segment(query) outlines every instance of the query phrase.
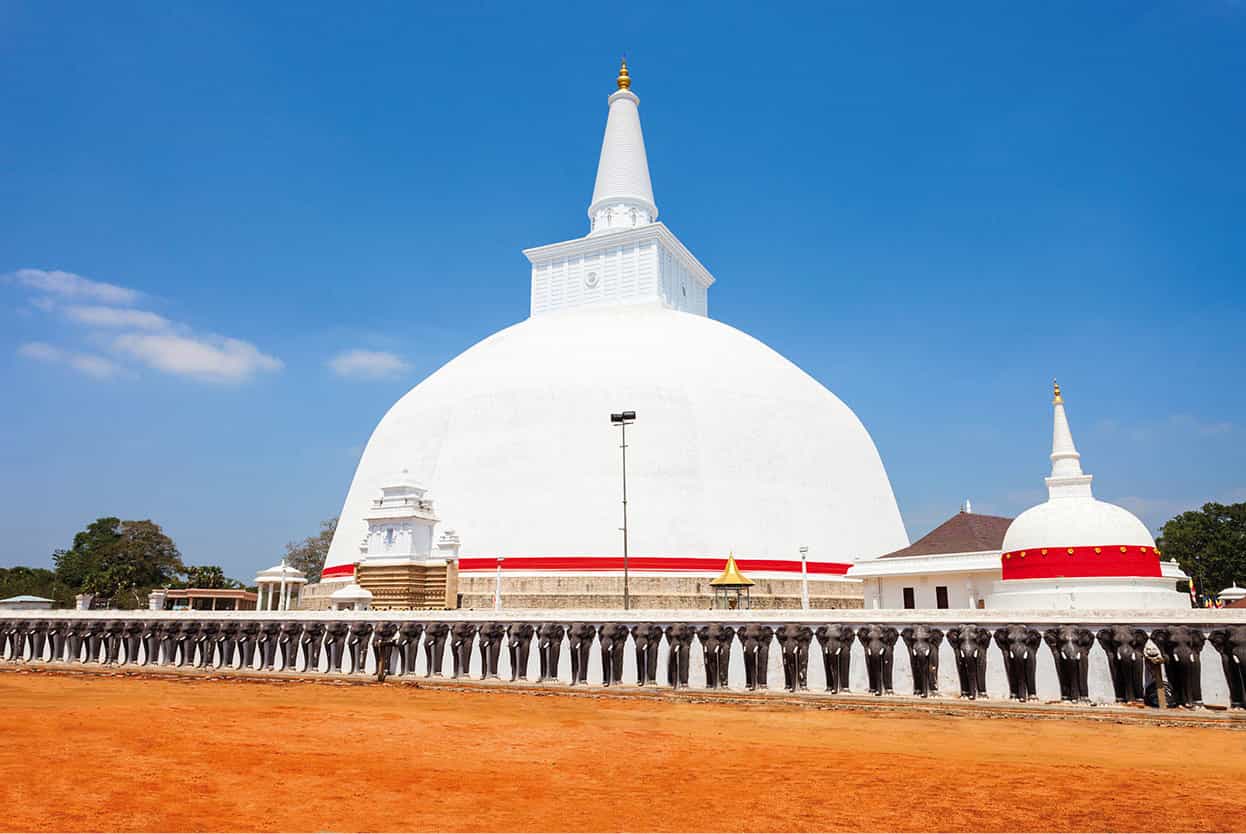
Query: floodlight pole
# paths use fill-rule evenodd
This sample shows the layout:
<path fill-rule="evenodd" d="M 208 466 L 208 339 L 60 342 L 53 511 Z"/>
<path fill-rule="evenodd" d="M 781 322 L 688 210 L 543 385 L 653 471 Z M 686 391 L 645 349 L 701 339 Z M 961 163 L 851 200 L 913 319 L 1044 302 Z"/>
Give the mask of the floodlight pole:
<path fill-rule="evenodd" d="M 623 534 L 623 610 L 630 610 L 629 552 L 628 533 L 626 466 L 626 426 L 635 419 L 636 415 L 634 411 L 626 411 L 611 414 L 611 421 L 621 428 L 622 472 L 622 493 L 623 525 L 621 529 Z"/>
<path fill-rule="evenodd" d="M 807 569 L 807 560 L 808 546 L 801 546 L 799 550 L 801 557 L 801 582 L 802 610 L 809 610 L 809 591 Z"/>

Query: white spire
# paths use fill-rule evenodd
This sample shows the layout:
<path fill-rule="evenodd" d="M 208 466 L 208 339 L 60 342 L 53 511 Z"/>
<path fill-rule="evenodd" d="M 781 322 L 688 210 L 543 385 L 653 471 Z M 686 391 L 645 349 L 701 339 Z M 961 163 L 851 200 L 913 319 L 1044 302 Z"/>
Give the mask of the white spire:
<path fill-rule="evenodd" d="M 588 210 L 591 235 L 633 228 L 655 222 L 658 214 L 652 191 L 643 136 L 638 111 L 639 98 L 630 90 L 630 76 L 624 59 L 617 81 L 618 89 L 608 98 L 609 110 L 592 200 Z"/>
<path fill-rule="evenodd" d="M 1050 498 L 1079 496 L 1084 497 L 1091 496 L 1090 484 L 1093 476 L 1083 474 L 1080 462 L 1080 455 L 1075 446 L 1069 425 L 1059 384 L 1053 381 L 1053 435 L 1051 459 L 1052 465 L 1051 476 L 1046 479 Z"/>

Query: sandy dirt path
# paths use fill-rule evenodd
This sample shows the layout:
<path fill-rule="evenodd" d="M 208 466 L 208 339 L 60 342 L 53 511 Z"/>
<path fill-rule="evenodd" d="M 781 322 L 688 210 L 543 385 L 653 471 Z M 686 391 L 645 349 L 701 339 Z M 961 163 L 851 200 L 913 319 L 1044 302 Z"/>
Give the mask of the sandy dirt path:
<path fill-rule="evenodd" d="M 0 688 L 5 730 L 0 747 L 0 830 L 166 830 L 443 830 L 604 831 L 627 830 L 757 831 L 770 830 L 1030 831 L 1241 830 L 1246 827 L 1246 732 L 1227 729 L 1122 725 L 1074 720 L 987 719 L 903 713 L 835 712 L 794 707 L 720 704 L 279 682 L 193 681 L 2 673 Z"/>

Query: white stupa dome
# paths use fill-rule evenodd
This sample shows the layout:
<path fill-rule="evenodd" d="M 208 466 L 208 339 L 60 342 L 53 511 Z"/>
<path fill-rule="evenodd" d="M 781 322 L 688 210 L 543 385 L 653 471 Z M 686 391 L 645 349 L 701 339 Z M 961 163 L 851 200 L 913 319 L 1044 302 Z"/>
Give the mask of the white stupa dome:
<path fill-rule="evenodd" d="M 626 428 L 629 546 L 635 568 L 677 569 L 702 557 L 717 557 L 714 576 L 730 550 L 764 574 L 766 560 L 786 560 L 799 571 L 799 548 L 807 545 L 810 566 L 873 557 L 908 545 L 907 536 L 881 459 L 863 424 L 845 404 L 808 374 L 754 338 L 707 317 L 708 272 L 657 217 L 645 170 L 601 170 L 593 196 L 589 236 L 527 251 L 532 267 L 532 316 L 479 342 L 414 387 L 386 413 L 367 444 L 348 493 L 326 564 L 325 577 L 347 577 L 367 528 L 363 517 L 392 472 L 404 467 L 438 495 L 438 514 L 461 535 L 463 564 L 480 557 L 534 557 L 572 572 L 594 560 L 622 554 L 620 431 L 609 419 L 612 412 L 636 411 L 636 420 Z M 612 96 L 600 166 L 606 168 L 646 165 L 635 94 L 621 86 Z"/>
<path fill-rule="evenodd" d="M 1024 511 L 1009 525 L 1002 544 L 1001 577 L 991 598 L 993 607 L 1086 608 L 1168 608 L 1189 606 L 1188 598 L 1176 591 L 1176 581 L 1188 578 L 1172 563 L 1161 563 L 1153 537 L 1142 522 L 1125 508 L 1094 499 L 1091 488 L 1092 476 L 1083 472 L 1068 422 L 1059 385 L 1054 386 L 1052 472 L 1046 480 L 1049 496 L 1046 502 Z"/>

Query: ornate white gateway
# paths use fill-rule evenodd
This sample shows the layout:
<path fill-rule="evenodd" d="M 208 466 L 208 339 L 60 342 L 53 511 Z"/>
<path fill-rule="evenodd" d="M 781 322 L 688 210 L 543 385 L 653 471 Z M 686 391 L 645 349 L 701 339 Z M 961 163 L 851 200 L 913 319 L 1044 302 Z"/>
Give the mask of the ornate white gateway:
<path fill-rule="evenodd" d="M 733 550 L 742 569 L 764 586 L 766 580 L 800 581 L 802 547 L 808 547 L 809 579 L 840 582 L 849 562 L 896 550 L 908 542 L 884 467 L 870 436 L 850 409 L 817 381 L 756 339 L 708 317 L 708 292 L 714 277 L 657 217 L 636 96 L 625 66 L 610 99 L 586 236 L 525 251 L 531 263 L 531 317 L 482 340 L 424 380 L 388 411 L 368 442 L 347 496 L 322 578 L 349 580 L 365 535 L 368 555 L 427 547 L 425 532 L 395 524 L 384 501 L 378 508 L 372 500 L 399 466 L 430 488 L 465 539 L 459 569 L 492 581 L 496 571 L 525 580 L 533 598 L 556 589 L 556 575 L 614 575 L 622 570 L 620 441 L 608 418 L 613 411 L 636 410 L 638 417 L 628 431 L 629 565 L 633 576 L 713 579 Z"/>

